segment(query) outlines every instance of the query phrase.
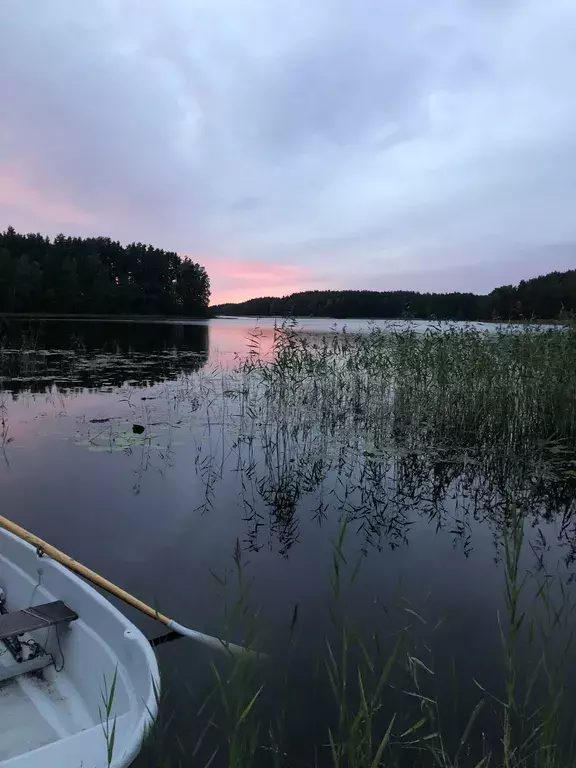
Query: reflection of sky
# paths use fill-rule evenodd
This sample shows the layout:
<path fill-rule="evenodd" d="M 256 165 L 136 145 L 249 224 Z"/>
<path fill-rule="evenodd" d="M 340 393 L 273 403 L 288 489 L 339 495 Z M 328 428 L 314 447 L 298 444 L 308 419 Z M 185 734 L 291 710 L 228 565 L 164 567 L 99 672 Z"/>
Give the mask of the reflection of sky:
<path fill-rule="evenodd" d="M 3 395 L 10 440 L 0 458 L 0 479 L 3 513 L 182 622 L 209 632 L 221 629 L 222 599 L 209 568 L 220 575 L 231 566 L 236 541 L 246 548 L 249 538 L 248 513 L 243 504 L 238 442 L 240 432 L 222 433 L 218 403 L 208 412 L 192 407 L 197 382 L 210 377 L 216 363 L 230 364 L 235 353 L 245 354 L 251 333 L 259 333 L 265 355 L 273 340 L 274 320 L 234 319 L 209 322 L 209 363 L 190 377 L 185 403 L 171 400 L 179 385 L 177 380 L 142 388 L 111 388 L 106 392 L 79 390 L 64 393 Z M 374 598 L 379 597 L 401 626 L 414 625 L 441 662 L 449 666 L 452 655 L 462 664 L 468 679 L 474 676 L 491 690 L 499 653 L 496 609 L 502 607 L 502 567 L 494 567 L 493 530 L 473 519 L 470 524 L 471 550 L 467 557 L 450 529 L 437 531 L 426 515 L 411 511 L 406 542 L 392 550 L 385 539 L 381 550 L 370 545 L 347 604 L 349 619 L 364 629 L 377 624 L 388 639 L 391 627 Z M 294 605 L 298 603 L 304 662 L 309 663 L 311 650 L 321 648 L 331 625 L 327 610 L 333 547 L 340 526 L 335 498 L 327 489 L 328 515 L 322 525 L 313 519 L 314 493 L 304 494 L 298 508 L 298 538 L 285 558 L 280 555 L 278 536 L 269 531 L 270 504 L 262 501 L 261 490 L 273 484 L 256 439 L 256 509 L 263 522 L 256 539 L 261 550 L 245 552 L 249 574 L 254 576 L 253 601 L 261 606 L 268 648 L 281 648 Z M 88 435 L 130 430 L 133 423 L 149 425 L 153 446 L 139 444 L 120 452 L 92 451 L 83 443 Z M 167 676 L 167 687 L 178 691 L 184 672 L 196 663 L 197 656 L 180 648 L 174 652 L 180 661 Z M 355 564 L 362 541 L 351 524 L 346 547 L 348 562 L 342 578 L 344 582 Z M 328 331 L 335 323 L 313 318 L 302 322 L 307 332 Z M 215 489 L 211 502 L 201 511 L 209 484 Z M 158 632 L 138 616 L 130 615 L 152 635 Z M 295 677 L 291 682 L 295 699 L 304 681 Z M 337 322 L 356 331 L 361 322 Z M 423 625 L 407 608 L 415 610 L 427 622 Z M 454 499 L 447 499 L 448 513 L 454 513 Z M 147 329 L 141 324 L 133 330 L 140 337 Z M 393 505 L 392 493 L 385 487 L 387 500 Z M 432 629 L 440 619 L 446 619 L 436 632 Z M 410 601 L 398 604 L 398 594 Z"/>
<path fill-rule="evenodd" d="M 74 351 L 82 360 L 82 377 L 88 385 L 97 386 L 109 376 L 124 384 L 130 377 L 124 370 L 149 370 L 151 383 L 170 372 L 171 379 L 183 375 L 191 366 L 197 368 L 196 359 L 187 355 L 198 355 L 198 365 L 211 371 L 221 366 L 228 368 L 255 349 L 262 359 L 272 359 L 275 328 L 285 322 L 280 318 L 220 318 L 206 322 L 132 323 L 120 322 L 83 324 L 59 322 L 44 324 L 38 336 L 39 370 L 44 375 L 47 364 L 55 367 L 54 377 L 63 383 L 53 387 L 49 377 L 45 375 L 34 394 L 25 390 L 31 385 L 23 381 L 13 383 L 14 393 L 8 388 L 0 396 L 10 415 L 9 437 L 37 436 L 37 420 L 46 417 L 81 419 L 102 412 L 108 415 L 109 402 L 117 397 L 117 388 L 107 385 L 110 395 L 66 383 L 67 373 L 58 374 L 61 357 L 42 357 L 44 346 L 53 344 L 58 353 Z M 313 339 L 336 330 L 354 333 L 372 328 L 406 328 L 406 323 L 399 321 L 340 320 L 320 318 L 300 318 L 297 327 Z M 410 327 L 419 333 L 439 324 L 426 321 L 410 321 Z M 492 331 L 499 326 L 487 323 L 469 324 L 482 331 Z M 29 375 L 30 359 L 25 356 L 21 375 Z M 87 342 L 85 350 L 78 350 L 78 338 Z M 20 331 L 16 328 L 13 333 L 18 340 Z M 456 323 L 441 323 L 444 328 Z M 64 358 L 66 368 L 71 358 Z M 505 326 L 506 330 L 511 331 L 513 326 Z"/>
<path fill-rule="evenodd" d="M 211 364 L 222 364 L 229 365 L 233 363 L 237 356 L 243 357 L 249 353 L 250 348 L 257 349 L 263 359 L 270 359 L 274 338 L 275 323 L 282 323 L 271 318 L 249 318 L 227 319 L 222 318 L 211 321 L 209 337 L 209 359 Z"/>
<path fill-rule="evenodd" d="M 56 392 L 43 395 L 39 394 L 20 393 L 15 400 L 5 392 L 0 395 L 0 404 L 4 404 L 8 428 L 7 432 L 10 454 L 23 448 L 29 449 L 54 437 L 63 437 L 69 434 L 71 422 L 73 430 L 78 421 L 94 417 L 93 414 L 110 411 L 110 396 L 82 390 L 81 392 L 70 392 L 63 395 Z"/>
<path fill-rule="evenodd" d="M 138 446 L 126 453 L 91 452 L 77 441 L 109 430 L 130 429 L 131 423 L 154 423 L 166 409 L 162 398 L 168 391 L 159 386 L 136 391 L 128 404 L 123 392 L 70 394 L 57 399 L 25 395 L 7 406 L 12 441 L 6 448 L 7 463 L 0 464 L 0 481 L 9 516 L 73 554 L 113 575 L 148 599 L 156 597 L 179 613 L 212 616 L 211 602 L 196 590 L 189 605 L 186 584 L 209 584 L 208 570 L 228 567 L 237 537 L 246 542 L 245 511 L 239 497 L 239 477 L 230 441 L 221 441 L 219 424 L 208 428 L 204 414 L 190 413 L 184 426 L 167 431 L 151 426 L 155 445 L 174 444 L 170 452 Z M 359 592 L 353 612 L 358 620 L 369 617 L 374 594 L 389 595 L 401 578 L 405 595 L 430 614 L 448 612 L 454 617 L 474 605 L 479 616 L 491 608 L 498 575 L 491 567 L 490 530 L 475 526 L 472 558 L 466 559 L 447 532 L 436 535 L 434 529 L 417 517 L 409 533 L 410 544 L 394 551 L 370 549 L 359 579 Z M 286 560 L 277 554 L 278 543 L 273 539 L 269 550 L 264 530 L 260 536 L 261 552 L 247 554 L 258 574 L 257 597 L 267 605 L 270 616 L 280 619 L 287 606 L 300 601 L 307 622 L 323 604 L 328 593 L 332 543 L 338 532 L 338 520 L 329 515 L 322 527 L 312 521 L 312 510 L 305 497 L 300 508 L 299 538 Z M 217 480 L 212 506 L 203 514 L 193 512 L 204 500 L 206 478 L 194 461 L 212 457 L 216 473 L 224 462 L 223 478 Z M 153 575 L 146 575 L 146 562 L 162 563 Z M 103 418 L 112 419 L 111 423 L 90 423 Z M 268 506 L 259 509 L 267 518 Z M 156 399 L 141 401 L 142 396 Z"/>
<path fill-rule="evenodd" d="M 153 398 L 167 391 L 160 385 L 135 391 L 131 404 L 124 402 L 123 392 L 70 394 L 58 399 L 28 396 L 8 405 L 15 440 L 7 446 L 8 465 L 0 462 L 0 483 L 5 514 L 177 619 L 209 632 L 220 631 L 222 616 L 222 595 L 208 569 L 221 575 L 231 567 L 236 540 L 246 545 L 246 512 L 242 504 L 233 440 L 222 440 L 217 420 L 209 427 L 203 414 L 191 413 L 185 425 L 168 433 L 154 429 L 157 444 L 174 444 L 170 453 L 138 447 L 126 453 L 91 452 L 76 442 L 90 430 L 92 435 L 109 425 L 90 424 L 90 419 L 115 417 L 125 430 L 132 423 L 154 422 L 165 406 L 162 400 L 140 400 L 142 396 Z M 452 656 L 484 684 L 491 687 L 495 655 L 499 653 L 496 608 L 501 606 L 502 569 L 493 567 L 492 535 L 488 527 L 472 523 L 472 553 L 466 558 L 448 531 L 438 532 L 424 519 L 414 516 L 408 543 L 393 550 L 370 548 L 346 604 L 349 619 L 357 629 L 378 627 L 387 639 L 392 625 L 412 625 L 434 651 L 438 663 L 449 665 Z M 299 537 L 286 559 L 278 554 L 278 542 L 266 532 L 268 507 L 260 503 L 257 510 L 263 515 L 259 552 L 245 552 L 249 575 L 255 577 L 251 599 L 262 607 L 262 625 L 268 648 L 282 649 L 294 604 L 299 604 L 299 631 L 305 640 L 300 651 L 303 671 L 332 628 L 328 612 L 333 545 L 340 523 L 332 511 L 322 526 L 313 520 L 306 496 L 299 508 Z M 180 665 L 170 666 L 164 681 L 176 697 L 184 695 L 178 684 L 197 656 L 176 650 Z M 207 477 L 202 475 L 201 462 L 210 455 L 216 473 L 224 466 L 222 479 L 217 479 L 212 506 L 203 513 L 196 511 L 204 500 Z M 346 541 L 347 566 L 343 568 L 343 584 L 348 579 L 359 552 L 352 525 Z M 292 680 L 291 696 L 298 697 L 304 677 Z M 159 634 L 151 624 L 130 614 L 151 635 Z M 223 350 L 232 338 L 229 327 L 220 339 Z M 425 626 L 404 608 L 413 609 L 427 621 Z M 431 631 L 440 618 L 446 620 L 436 632 Z M 374 600 L 380 598 L 393 620 Z"/>

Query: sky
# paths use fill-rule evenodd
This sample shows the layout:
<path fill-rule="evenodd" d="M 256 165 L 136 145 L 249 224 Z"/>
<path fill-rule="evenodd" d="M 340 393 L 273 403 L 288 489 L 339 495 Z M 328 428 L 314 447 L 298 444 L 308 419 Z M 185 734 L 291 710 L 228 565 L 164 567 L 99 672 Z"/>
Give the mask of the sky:
<path fill-rule="evenodd" d="M 556 269 L 576 268 L 576 3 L 572 0 L 134 0 L 0 0 L 0 226 L 47 234 L 106 235 L 124 242 L 141 241 L 186 255 L 206 266 L 212 282 L 212 304 L 309 289 L 401 289 L 482 292 Z"/>

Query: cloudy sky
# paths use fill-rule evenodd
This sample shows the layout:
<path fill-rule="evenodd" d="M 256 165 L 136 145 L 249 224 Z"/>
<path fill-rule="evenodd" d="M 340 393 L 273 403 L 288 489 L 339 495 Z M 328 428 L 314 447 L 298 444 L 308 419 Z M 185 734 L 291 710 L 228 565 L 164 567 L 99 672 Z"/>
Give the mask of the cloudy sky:
<path fill-rule="evenodd" d="M 569 0 L 0 0 L 0 228 L 85 235 L 104 234 L 125 242 L 139 240 L 186 254 L 206 265 L 212 280 L 214 302 L 314 288 L 350 288 L 488 291 L 495 286 L 576 264 L 576 2 Z"/>

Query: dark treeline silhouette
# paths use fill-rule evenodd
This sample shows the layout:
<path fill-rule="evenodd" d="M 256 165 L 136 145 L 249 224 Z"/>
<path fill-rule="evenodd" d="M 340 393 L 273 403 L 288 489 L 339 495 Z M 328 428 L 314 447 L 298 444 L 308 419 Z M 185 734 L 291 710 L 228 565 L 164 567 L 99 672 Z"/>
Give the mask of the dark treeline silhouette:
<path fill-rule="evenodd" d="M 364 290 L 360 291 L 306 291 L 279 298 L 269 297 L 252 299 L 245 302 L 224 304 L 212 308 L 213 313 L 225 315 L 232 314 L 258 316 L 322 316 L 340 318 L 360 317 L 365 318 L 395 318 L 408 317 L 422 319 L 432 318 L 460 320 L 483 320 L 560 319 L 564 314 L 576 311 L 576 269 L 564 272 L 556 272 L 521 282 L 516 286 L 509 285 L 496 288 L 489 295 L 478 295 L 471 293 L 422 293 L 410 291 L 381 292 Z"/>
<path fill-rule="evenodd" d="M 116 314 L 149 314 L 199 316 L 207 316 L 210 292 L 209 279 L 204 267 L 173 253 L 137 242 L 126 246 L 105 237 L 86 238 L 58 236 L 52 240 L 39 234 L 18 234 L 10 227 L 4 232 L 0 232 L 0 312 Z"/>

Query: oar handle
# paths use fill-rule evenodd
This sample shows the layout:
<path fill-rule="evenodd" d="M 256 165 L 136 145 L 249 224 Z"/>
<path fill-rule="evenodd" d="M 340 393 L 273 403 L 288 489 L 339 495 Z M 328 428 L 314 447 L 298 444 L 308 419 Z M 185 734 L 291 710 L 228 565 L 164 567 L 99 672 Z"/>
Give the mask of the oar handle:
<path fill-rule="evenodd" d="M 188 637 L 215 649 L 235 654 L 253 654 L 253 652 L 242 647 L 199 632 L 178 623 L 158 611 L 82 564 L 72 558 L 60 550 L 15 523 L 0 515 L 0 528 L 3 528 L 75 573 L 153 619 L 158 621 L 182 636 Z"/>
<path fill-rule="evenodd" d="M 13 522 L 0 515 L 0 527 L 4 528 L 59 563 L 87 580 L 152 618 L 166 625 L 170 623 L 170 618 L 166 616 L 74 559 L 50 544 Z"/>

